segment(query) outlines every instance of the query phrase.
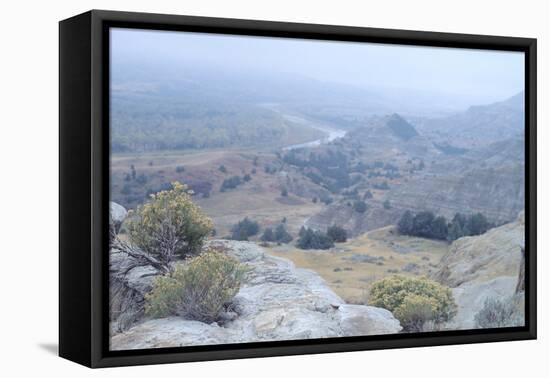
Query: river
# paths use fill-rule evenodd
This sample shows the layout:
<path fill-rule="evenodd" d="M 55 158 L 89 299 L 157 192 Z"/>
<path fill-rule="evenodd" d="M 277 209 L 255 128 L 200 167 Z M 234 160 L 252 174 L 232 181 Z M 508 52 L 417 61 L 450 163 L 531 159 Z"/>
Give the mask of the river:
<path fill-rule="evenodd" d="M 315 129 L 319 130 L 325 134 L 323 137 L 312 141 L 297 144 L 289 145 L 282 148 L 286 151 L 301 148 L 314 147 L 334 141 L 336 139 L 344 137 L 346 135 L 346 131 L 341 129 L 334 128 L 325 124 L 321 124 L 295 115 L 281 114 L 284 118 L 292 122 L 308 126 Z"/>

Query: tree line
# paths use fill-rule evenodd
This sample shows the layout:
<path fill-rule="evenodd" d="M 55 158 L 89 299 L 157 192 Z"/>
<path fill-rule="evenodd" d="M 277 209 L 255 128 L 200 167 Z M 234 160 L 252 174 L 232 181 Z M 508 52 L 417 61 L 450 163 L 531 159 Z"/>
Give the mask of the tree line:
<path fill-rule="evenodd" d="M 481 213 L 476 213 L 468 215 L 460 213 L 456 213 L 450 222 L 443 216 L 436 216 L 433 212 L 427 211 L 423 211 L 415 214 L 407 209 L 400 219 L 397 225 L 398 230 L 400 234 L 427 238 L 432 239 L 452 241 L 464 236 L 471 236 L 483 234 L 491 228 L 495 227 L 495 224 L 491 222 Z"/>
<path fill-rule="evenodd" d="M 296 247 L 307 250 L 310 249 L 329 249 L 333 247 L 335 243 L 339 243 L 346 242 L 348 235 L 345 229 L 336 225 L 327 228 L 326 232 L 303 227 L 300 229 L 296 243 Z M 234 225 L 231 229 L 230 239 L 234 240 L 247 241 L 252 237 L 260 234 L 261 229 L 259 223 L 246 217 Z M 294 238 L 287 230 L 285 226 L 286 219 L 283 219 L 275 228 L 269 227 L 265 228 L 259 239 L 263 242 L 286 243 L 290 243 Z"/>

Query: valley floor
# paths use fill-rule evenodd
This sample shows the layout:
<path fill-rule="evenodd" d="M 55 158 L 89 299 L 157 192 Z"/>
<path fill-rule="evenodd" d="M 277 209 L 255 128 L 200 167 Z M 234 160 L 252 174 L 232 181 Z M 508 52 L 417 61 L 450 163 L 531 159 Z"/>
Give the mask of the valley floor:
<path fill-rule="evenodd" d="M 436 270 L 437 265 L 448 250 L 448 244 L 444 242 L 398 235 L 393 226 L 389 226 L 372 231 L 343 243 L 336 244 L 336 247 L 329 250 L 302 250 L 290 245 L 272 246 L 265 249 L 269 254 L 291 260 L 297 267 L 310 269 L 318 273 L 329 285 L 332 289 L 348 303 L 368 304 L 368 294 L 371 283 L 390 275 L 397 274 L 408 276 L 426 276 Z"/>

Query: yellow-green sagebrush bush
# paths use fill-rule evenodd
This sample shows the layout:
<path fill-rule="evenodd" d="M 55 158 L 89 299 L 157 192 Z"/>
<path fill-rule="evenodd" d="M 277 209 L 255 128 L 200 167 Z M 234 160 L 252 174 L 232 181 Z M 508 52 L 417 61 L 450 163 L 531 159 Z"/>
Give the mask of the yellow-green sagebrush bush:
<path fill-rule="evenodd" d="M 167 264 L 178 255 L 182 257 L 198 254 L 206 237 L 212 232 L 213 227 L 212 222 L 191 199 L 191 194 L 187 186 L 175 181 L 171 190 L 167 190 L 151 195 L 151 200 L 137 209 L 134 216 L 129 219 L 127 224 L 130 240 L 137 246 L 146 252 L 155 256 Z"/>
<path fill-rule="evenodd" d="M 246 268 L 235 259 L 223 253 L 210 250 L 208 250 L 184 263 L 177 264 L 173 272 L 165 276 L 160 276 L 156 278 L 151 292 L 146 295 L 146 314 L 153 317 L 164 317 L 172 315 L 178 315 L 190 319 L 209 323 L 215 321 L 235 296 L 244 280 Z"/>
<path fill-rule="evenodd" d="M 400 321 L 405 331 L 412 332 L 418 332 L 423 330 L 426 323 L 429 322 L 437 325 L 450 320 L 456 313 L 456 306 L 450 289 L 426 278 L 411 278 L 400 276 L 391 276 L 374 283 L 370 291 L 370 299 L 369 304 L 375 306 L 384 308 L 392 312 L 396 318 Z"/>

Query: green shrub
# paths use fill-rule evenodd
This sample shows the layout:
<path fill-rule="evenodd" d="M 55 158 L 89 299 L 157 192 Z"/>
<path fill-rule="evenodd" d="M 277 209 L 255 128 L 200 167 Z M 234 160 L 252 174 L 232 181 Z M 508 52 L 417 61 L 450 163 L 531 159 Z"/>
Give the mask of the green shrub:
<path fill-rule="evenodd" d="M 275 232 L 272 228 L 266 228 L 263 233 L 260 239 L 264 242 L 272 242 L 285 243 L 289 243 L 293 238 L 287 231 L 282 223 L 275 228 Z"/>
<path fill-rule="evenodd" d="M 264 242 L 271 242 L 275 241 L 275 235 L 272 229 L 273 228 L 266 228 L 263 233 L 260 239 Z"/>
<path fill-rule="evenodd" d="M 364 193 L 363 197 L 364 201 L 365 199 L 369 199 L 373 198 L 373 195 L 371 191 L 369 190 L 368 190 Z"/>
<path fill-rule="evenodd" d="M 246 269 L 235 259 L 222 253 L 209 250 L 192 259 L 186 264 L 177 264 L 173 272 L 165 276 L 160 276 L 155 279 L 152 291 L 146 295 L 146 314 L 153 317 L 164 317 L 172 315 L 177 315 L 185 318 L 209 323 L 216 321 L 225 308 L 234 298 L 244 280 Z"/>
<path fill-rule="evenodd" d="M 485 233 L 491 228 L 495 226 L 494 224 L 489 222 L 487 218 L 482 213 L 477 213 L 467 216 L 463 214 L 456 213 L 449 225 L 449 229 L 447 238 L 449 241 L 453 241 L 461 237 L 466 236 L 479 235 Z"/>
<path fill-rule="evenodd" d="M 346 242 L 347 240 L 347 233 L 345 229 L 341 227 L 334 225 L 327 229 L 327 235 L 335 242 Z"/>
<path fill-rule="evenodd" d="M 431 211 L 425 211 L 414 214 L 410 211 L 406 211 L 402 216 L 398 223 L 398 230 L 401 234 L 443 240 L 453 241 L 464 236 L 480 235 L 486 232 L 496 224 L 490 223 L 484 215 L 480 213 L 476 213 L 468 216 L 457 212 L 449 224 L 444 216 L 435 216 Z"/>
<path fill-rule="evenodd" d="M 414 214 L 407 210 L 402 216 L 398 223 L 398 230 L 401 234 L 441 240 L 446 240 L 448 236 L 448 225 L 446 219 L 442 216 L 435 216 L 431 211 L 424 211 Z"/>
<path fill-rule="evenodd" d="M 415 294 L 411 294 L 406 296 L 401 305 L 396 309 L 394 314 L 397 319 L 399 319 L 405 330 L 412 332 L 420 332 L 424 330 L 424 325 L 428 322 L 433 321 L 435 314 L 435 310 L 437 307 L 437 302 L 435 299 Z"/>
<path fill-rule="evenodd" d="M 397 275 L 385 278 L 375 283 L 371 287 L 369 304 L 389 310 L 401 323 L 405 331 L 410 332 L 417 332 L 422 330 L 425 323 L 429 321 L 438 324 L 448 321 L 456 314 L 456 306 L 450 289 L 426 278 L 410 278 Z"/>
<path fill-rule="evenodd" d="M 275 228 L 274 237 L 275 241 L 281 243 L 289 243 L 293 238 L 287 231 L 283 224 L 281 223 Z"/>
<path fill-rule="evenodd" d="M 233 176 L 229 178 L 224 180 L 220 188 L 220 192 L 223 192 L 236 188 L 243 183 L 243 181 L 240 176 Z"/>
<path fill-rule="evenodd" d="M 414 216 L 412 212 L 408 210 L 402 215 L 397 225 L 399 233 L 403 234 L 404 235 L 411 235 L 413 228 Z"/>
<path fill-rule="evenodd" d="M 260 227 L 258 222 L 250 220 L 247 216 L 244 219 L 233 226 L 231 230 L 231 239 L 236 240 L 247 241 L 249 237 L 258 234 Z"/>
<path fill-rule="evenodd" d="M 354 210 L 359 213 L 364 213 L 367 209 L 367 204 L 363 201 L 359 200 L 354 202 L 353 207 Z"/>
<path fill-rule="evenodd" d="M 148 179 L 146 175 L 142 173 L 138 177 L 137 175 L 136 182 L 139 183 L 141 185 L 145 185 L 143 184 L 147 183 Z"/>
<path fill-rule="evenodd" d="M 329 249 L 334 247 L 334 243 L 332 239 L 327 235 L 319 231 L 314 231 L 311 229 L 304 229 L 300 231 L 300 236 L 296 244 L 298 248 L 307 250 L 310 249 Z"/>
<path fill-rule="evenodd" d="M 494 328 L 520 326 L 523 325 L 523 320 L 516 309 L 516 305 L 514 304 L 513 299 L 503 300 L 495 298 L 487 298 L 482 309 L 475 315 L 475 323 L 477 328 Z"/>
<path fill-rule="evenodd" d="M 376 189 L 381 190 L 389 190 L 390 187 L 386 181 L 383 182 L 379 184 L 377 183 L 376 183 L 372 186 Z"/>
<path fill-rule="evenodd" d="M 132 186 L 127 183 L 125 184 L 124 184 L 121 190 L 121 194 L 126 195 L 127 195 L 131 194 L 132 190 Z"/>
<path fill-rule="evenodd" d="M 159 192 L 151 195 L 151 200 L 137 209 L 135 216 L 131 216 L 127 222 L 130 241 L 146 252 L 155 256 L 165 262 L 170 262 L 176 255 L 185 256 L 197 254 L 206 238 L 211 232 L 213 227 L 212 222 L 192 201 L 186 185 L 175 182 L 172 189 Z"/>

